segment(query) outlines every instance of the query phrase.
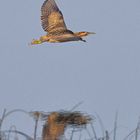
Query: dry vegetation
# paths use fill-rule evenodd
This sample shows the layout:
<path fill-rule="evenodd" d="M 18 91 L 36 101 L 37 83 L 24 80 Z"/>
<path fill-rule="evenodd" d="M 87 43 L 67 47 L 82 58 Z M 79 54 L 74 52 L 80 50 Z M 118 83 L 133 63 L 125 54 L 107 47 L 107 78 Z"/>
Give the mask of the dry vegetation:
<path fill-rule="evenodd" d="M 0 118 L 0 140 L 17 140 L 21 139 L 32 140 L 72 140 L 76 139 L 81 140 L 117 140 L 117 133 L 116 133 L 118 129 L 117 122 L 117 120 L 118 116 L 116 112 L 116 115 L 114 123 L 114 127 L 112 131 L 110 132 L 107 130 L 101 129 L 103 130 L 102 135 L 103 136 L 98 137 L 97 134 L 96 129 L 93 122 L 95 120 L 91 116 L 86 114 L 79 111 L 62 111 L 46 112 L 48 113 L 38 111 L 30 112 L 25 111 L 20 109 L 16 109 L 8 112 L 4 110 L 2 115 Z M 35 125 L 34 130 L 34 134 L 33 136 L 27 135 L 27 134 L 16 129 L 15 125 L 13 130 L 13 126 L 12 126 L 7 130 L 3 130 L 4 121 L 6 117 L 10 116 L 10 114 L 17 112 L 21 112 L 25 113 L 31 117 L 33 118 Z M 140 135 L 140 120 L 137 124 L 136 128 L 121 140 L 140 140 L 139 133 Z M 37 130 L 39 121 L 43 122 L 42 133 L 41 132 L 39 139 L 37 136 Z M 98 115 L 97 114 L 97 118 L 102 129 L 102 126 L 103 128 L 102 121 Z M 83 130 L 87 131 L 88 137 L 84 138 L 83 138 Z M 66 137 L 66 135 L 65 134 L 67 130 L 70 130 L 70 137 Z M 75 139 L 74 135 L 77 135 L 77 131 L 79 134 Z M 14 134 L 14 138 L 10 136 L 11 133 Z"/>

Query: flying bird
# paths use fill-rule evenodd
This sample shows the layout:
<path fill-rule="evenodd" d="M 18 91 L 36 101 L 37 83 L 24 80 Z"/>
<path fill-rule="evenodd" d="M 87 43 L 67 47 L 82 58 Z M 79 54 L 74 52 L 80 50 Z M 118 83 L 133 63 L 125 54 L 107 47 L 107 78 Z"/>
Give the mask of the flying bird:
<path fill-rule="evenodd" d="M 85 31 L 79 32 L 75 32 L 75 33 L 68 29 L 65 23 L 62 12 L 59 9 L 55 1 L 56 0 L 45 0 L 41 8 L 41 21 L 43 30 L 48 33 L 46 35 L 42 36 L 38 39 L 37 40 L 33 39 L 31 43 L 31 45 L 40 44 L 44 42 L 48 42 L 52 43 L 61 42 L 76 41 L 80 41 L 87 42 L 82 38 L 90 34 L 96 34 L 93 32 L 89 32 Z"/>

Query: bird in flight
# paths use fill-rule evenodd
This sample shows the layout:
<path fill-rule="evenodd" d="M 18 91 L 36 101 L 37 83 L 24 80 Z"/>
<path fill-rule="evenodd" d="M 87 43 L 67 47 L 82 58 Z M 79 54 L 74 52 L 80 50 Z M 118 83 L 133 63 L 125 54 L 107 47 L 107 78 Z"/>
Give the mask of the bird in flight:
<path fill-rule="evenodd" d="M 59 9 L 55 1 L 56 0 L 45 0 L 41 8 L 41 21 L 43 30 L 48 33 L 46 35 L 42 36 L 38 39 L 37 40 L 33 39 L 30 45 L 41 44 L 45 42 L 55 43 L 58 42 L 78 41 L 80 41 L 87 42 L 82 38 L 90 34 L 96 34 L 93 32 L 88 32 L 84 31 L 80 32 L 75 32 L 75 33 L 68 29 L 65 23 L 62 12 Z"/>

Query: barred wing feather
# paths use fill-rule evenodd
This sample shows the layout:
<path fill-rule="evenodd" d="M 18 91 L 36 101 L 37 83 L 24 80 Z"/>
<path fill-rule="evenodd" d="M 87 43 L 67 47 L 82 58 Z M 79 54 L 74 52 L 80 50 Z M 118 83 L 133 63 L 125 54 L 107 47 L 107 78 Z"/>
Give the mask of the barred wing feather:
<path fill-rule="evenodd" d="M 54 0 L 46 0 L 43 4 L 41 8 L 41 18 L 42 26 L 44 30 L 45 31 L 49 33 L 53 33 L 54 32 L 67 30 L 66 24 L 65 24 L 64 20 L 63 15 L 56 4 Z"/>

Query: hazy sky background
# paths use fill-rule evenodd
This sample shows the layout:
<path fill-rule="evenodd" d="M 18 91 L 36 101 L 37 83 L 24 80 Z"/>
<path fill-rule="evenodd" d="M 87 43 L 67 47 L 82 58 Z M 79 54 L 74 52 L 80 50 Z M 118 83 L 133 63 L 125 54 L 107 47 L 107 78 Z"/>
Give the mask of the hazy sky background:
<path fill-rule="evenodd" d="M 119 125 L 129 127 L 125 130 L 126 134 L 129 130 L 134 129 L 140 114 L 140 0 L 119 0 L 115 1 L 109 0 L 56 0 L 65 18 L 65 21 L 69 29 L 76 31 L 80 31 L 84 30 L 96 32 L 96 35 L 92 35 L 86 38 L 87 43 L 79 42 L 73 42 L 58 44 L 54 44 L 46 43 L 29 48 L 28 43 L 34 38 L 38 38 L 45 33 L 42 28 L 40 22 L 40 8 L 44 0 L 31 0 L 27 1 L 17 0 L 6 1 L 2 0 L 0 3 L 0 42 L 0 96 L 0 113 L 5 108 L 9 110 L 17 108 L 24 109 L 28 111 L 35 110 L 52 111 L 62 109 L 70 109 L 76 104 L 81 101 L 85 102 L 77 109 L 93 115 L 97 112 L 103 120 L 106 129 L 111 130 L 113 127 L 113 123 L 116 110 L 119 110 Z M 27 124 L 15 119 L 19 126 L 23 126 L 28 133 Z M 120 131 L 125 129 L 120 127 Z M 10 121 L 14 119 L 12 116 Z"/>

